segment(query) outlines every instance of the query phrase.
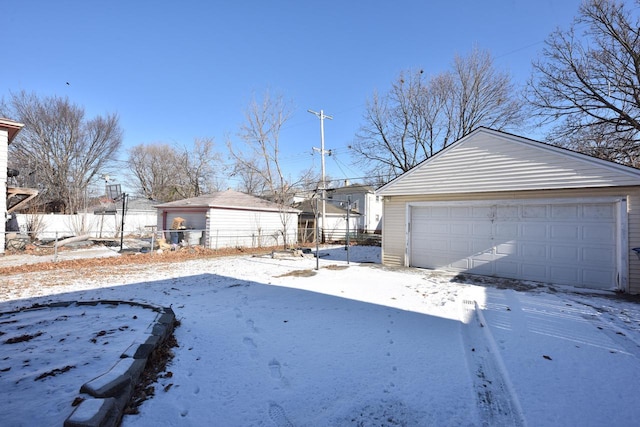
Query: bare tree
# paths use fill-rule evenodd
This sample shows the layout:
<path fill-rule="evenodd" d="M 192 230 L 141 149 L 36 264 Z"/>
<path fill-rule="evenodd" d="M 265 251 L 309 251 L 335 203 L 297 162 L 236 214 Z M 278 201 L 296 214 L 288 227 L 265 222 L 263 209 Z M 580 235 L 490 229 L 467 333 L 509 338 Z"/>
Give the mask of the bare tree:
<path fill-rule="evenodd" d="M 244 142 L 246 150 L 240 150 L 229 142 L 228 147 L 234 163 L 235 174 L 243 179 L 243 183 L 255 192 L 262 190 L 261 195 L 267 197 L 276 203 L 280 209 L 284 242 L 287 246 L 287 229 L 297 224 L 288 224 L 288 212 L 293 194 L 297 183 L 286 176 L 281 165 L 280 136 L 281 130 L 292 114 L 291 106 L 280 96 L 273 96 L 267 91 L 260 100 L 253 99 L 245 112 L 245 121 L 240 130 L 240 136 Z"/>
<path fill-rule="evenodd" d="M 209 138 L 195 140 L 192 149 L 184 147 L 179 151 L 167 144 L 160 143 L 147 145 L 141 144 L 130 149 L 127 163 L 133 176 L 132 185 L 140 195 L 150 199 L 162 201 L 171 201 L 198 196 L 216 190 L 218 186 L 216 171 L 216 165 L 220 169 L 222 164 L 218 153 L 214 151 L 214 140 Z"/>
<path fill-rule="evenodd" d="M 475 129 L 481 126 L 502 130 L 515 127 L 523 123 L 525 117 L 524 110 L 525 101 L 516 90 L 508 73 L 499 71 L 494 67 L 491 55 L 486 51 L 474 49 L 469 56 L 463 57 L 456 55 L 453 68 L 448 77 L 442 78 L 449 83 L 442 84 L 444 94 L 440 95 L 448 101 L 447 116 L 447 129 L 453 130 L 453 141 L 457 140 L 470 133 Z M 445 139 L 447 145 L 452 141 Z"/>
<path fill-rule="evenodd" d="M 122 134 L 117 114 L 111 114 L 90 119 L 86 118 L 84 109 L 71 103 L 67 98 L 47 97 L 40 98 L 34 94 L 23 92 L 11 94 L 9 102 L 5 104 L 3 113 L 25 124 L 24 128 L 10 147 L 12 165 L 23 172 L 18 178 L 23 186 L 37 186 L 40 191 L 40 200 L 44 200 L 53 211 L 74 212 L 85 203 L 90 185 L 109 167 L 122 143 Z"/>
<path fill-rule="evenodd" d="M 175 184 L 174 177 L 178 162 L 178 155 L 173 147 L 167 144 L 162 144 L 161 143 L 148 145 L 140 144 L 129 149 L 127 162 L 129 169 L 133 175 L 132 186 L 137 193 L 148 199 L 162 201 L 169 201 L 176 200 Z"/>
<path fill-rule="evenodd" d="M 210 138 L 196 138 L 193 145 L 193 150 L 184 148 L 180 156 L 180 165 L 182 182 L 178 187 L 178 192 L 184 198 L 195 197 L 209 193 L 219 188 L 219 183 L 216 173 L 216 166 L 219 171 L 223 169 L 220 154 L 214 151 L 214 141 Z"/>
<path fill-rule="evenodd" d="M 640 166 L 640 148 L 638 144 L 640 128 L 640 25 L 637 5 L 635 10 L 624 3 L 612 0 L 590 0 L 581 5 L 578 16 L 567 32 L 559 29 L 549 36 L 541 58 L 533 63 L 533 74 L 528 86 L 530 100 L 545 124 L 551 122 L 555 125 L 548 137 L 551 142 L 606 159 L 634 166 Z"/>
<path fill-rule="evenodd" d="M 381 95 L 377 93 L 368 101 L 362 125 L 351 148 L 357 155 L 357 163 L 370 169 L 369 175 L 378 177 L 375 182 L 385 182 L 408 170 L 478 127 L 485 126 L 501 130 L 516 126 L 524 122 L 524 100 L 519 97 L 508 73 L 496 71 L 489 53 L 475 48 L 467 57 L 456 56 L 451 70 L 428 78 L 423 70 L 401 72 L 388 93 Z"/>
<path fill-rule="evenodd" d="M 231 174 L 235 178 L 239 181 L 239 184 L 236 186 L 238 190 L 255 196 L 262 196 L 267 190 L 267 184 L 261 173 L 257 172 L 262 168 L 260 168 L 258 159 L 248 157 L 243 159 L 242 161 L 235 161 Z"/>
<path fill-rule="evenodd" d="M 245 123 L 241 126 L 240 136 L 245 143 L 246 151 L 238 150 L 229 143 L 228 147 L 235 164 L 234 170 L 252 175 L 252 179 L 259 177 L 260 183 L 257 188 L 262 187 L 265 193 L 269 193 L 277 203 L 286 201 L 285 195 L 290 185 L 284 174 L 281 166 L 280 139 L 280 132 L 285 123 L 290 119 L 292 113 L 290 108 L 281 96 L 272 97 L 268 91 L 261 100 L 253 99 L 245 112 Z"/>

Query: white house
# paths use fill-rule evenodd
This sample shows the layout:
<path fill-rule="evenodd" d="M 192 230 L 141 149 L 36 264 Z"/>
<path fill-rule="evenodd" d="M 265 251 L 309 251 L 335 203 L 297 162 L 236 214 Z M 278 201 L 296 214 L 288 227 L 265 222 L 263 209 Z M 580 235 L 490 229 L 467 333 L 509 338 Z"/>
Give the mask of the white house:
<path fill-rule="evenodd" d="M 346 208 L 347 202 L 350 201 L 352 210 L 360 214 L 358 217 L 357 230 L 362 233 L 379 233 L 381 229 L 383 206 L 380 196 L 376 194 L 373 186 L 358 184 L 348 185 L 348 184 L 343 187 L 333 188 L 327 190 L 327 201 L 332 204 L 341 206 Z"/>
<path fill-rule="evenodd" d="M 164 231 L 168 242 L 170 239 L 171 226 L 176 218 L 183 218 L 185 227 L 184 238 L 192 243 L 199 243 L 209 248 L 278 246 L 285 243 L 292 244 L 296 243 L 298 210 L 287 207 L 283 208 L 275 203 L 243 193 L 227 190 L 197 197 L 155 205 L 158 213 L 157 222 L 158 230 Z"/>
<path fill-rule="evenodd" d="M 599 159 L 525 138 L 485 128 L 480 128 L 378 189 L 377 193 L 384 197 L 382 258 L 383 264 L 440 269 L 601 289 L 640 293 L 640 260 L 633 249 L 640 247 L 640 170 Z"/>

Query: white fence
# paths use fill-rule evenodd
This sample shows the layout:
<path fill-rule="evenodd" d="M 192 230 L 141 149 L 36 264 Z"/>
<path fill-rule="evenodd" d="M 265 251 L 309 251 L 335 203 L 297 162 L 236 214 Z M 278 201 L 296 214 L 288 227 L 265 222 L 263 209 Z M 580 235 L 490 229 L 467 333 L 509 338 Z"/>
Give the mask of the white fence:
<path fill-rule="evenodd" d="M 66 236 L 89 235 L 96 238 L 114 238 L 119 237 L 122 224 L 122 215 L 96 215 L 92 213 L 81 213 L 73 215 L 53 214 L 17 214 L 18 225 L 20 229 L 20 233 L 32 235 L 41 240 L 60 238 Z M 137 212 L 128 212 L 124 220 L 124 235 L 143 236 L 150 233 L 157 222 L 157 217 L 155 213 Z"/>

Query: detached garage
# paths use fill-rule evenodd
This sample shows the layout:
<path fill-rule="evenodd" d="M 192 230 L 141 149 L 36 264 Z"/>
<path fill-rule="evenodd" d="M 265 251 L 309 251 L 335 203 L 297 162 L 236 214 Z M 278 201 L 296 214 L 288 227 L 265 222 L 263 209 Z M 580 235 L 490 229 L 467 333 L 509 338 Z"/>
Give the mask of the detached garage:
<path fill-rule="evenodd" d="M 640 293 L 640 261 L 632 249 L 640 246 L 640 170 L 605 161 L 528 139 L 484 128 L 480 128 L 379 189 L 377 193 L 384 197 L 382 260 L 384 264 L 450 270 L 484 275 L 571 285 L 582 287 Z"/>
<path fill-rule="evenodd" d="M 216 249 L 231 247 L 265 247 L 296 243 L 298 210 L 280 206 L 272 202 L 240 192 L 229 190 L 156 205 L 158 216 L 157 228 L 166 234 L 165 238 L 170 242 L 170 234 L 175 220 L 187 228 L 182 231 L 186 240 L 192 239 L 191 244 L 201 244 L 207 248 Z M 196 236 L 195 240 L 188 236 Z"/>

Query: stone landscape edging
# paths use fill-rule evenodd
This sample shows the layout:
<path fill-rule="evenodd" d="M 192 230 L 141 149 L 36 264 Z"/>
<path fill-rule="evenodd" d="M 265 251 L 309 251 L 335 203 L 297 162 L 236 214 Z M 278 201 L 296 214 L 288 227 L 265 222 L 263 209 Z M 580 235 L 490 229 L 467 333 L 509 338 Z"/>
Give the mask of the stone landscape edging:
<path fill-rule="evenodd" d="M 121 354 L 120 358 L 110 369 L 84 384 L 80 388 L 80 395 L 75 399 L 81 401 L 63 423 L 64 427 L 113 427 L 118 426 L 124 414 L 124 410 L 131 397 L 150 356 L 155 352 L 173 332 L 175 323 L 175 314 L 171 307 L 164 307 L 130 301 L 104 300 L 93 300 L 91 301 L 73 301 L 55 302 L 47 304 L 35 304 L 27 308 L 3 313 L 10 314 L 46 308 L 64 308 L 75 304 L 79 306 L 114 305 L 126 304 L 152 310 L 160 314 L 155 320 L 151 328 L 151 333 L 144 342 L 134 342 Z"/>

